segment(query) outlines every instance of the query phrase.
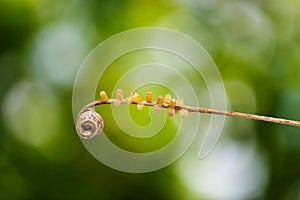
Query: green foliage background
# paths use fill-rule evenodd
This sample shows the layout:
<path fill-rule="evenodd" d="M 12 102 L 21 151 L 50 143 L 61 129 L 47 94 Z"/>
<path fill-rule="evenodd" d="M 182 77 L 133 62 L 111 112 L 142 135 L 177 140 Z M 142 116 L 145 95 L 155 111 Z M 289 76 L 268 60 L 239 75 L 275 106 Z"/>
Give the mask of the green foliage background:
<path fill-rule="evenodd" d="M 0 102 L 1 106 L 0 137 L 0 199 L 229 199 L 205 191 L 194 189 L 186 182 L 177 166 L 179 161 L 161 170 L 144 174 L 130 174 L 114 170 L 103 165 L 89 154 L 82 144 L 75 131 L 71 107 L 73 82 L 78 68 L 85 57 L 98 43 L 119 32 L 138 27 L 154 26 L 170 28 L 180 31 L 190 36 L 205 47 L 217 65 L 224 81 L 231 110 L 275 116 L 300 120 L 300 1 L 292 0 L 267 0 L 263 1 L 217 0 L 154 1 L 120 0 L 102 1 L 90 0 L 86 1 L 30 0 L 0 0 Z M 244 146 L 252 142 L 251 150 L 255 152 L 253 156 L 259 158 L 264 168 L 263 176 L 267 178 L 263 185 L 250 193 L 235 197 L 239 199 L 300 199 L 300 129 L 268 123 L 248 121 L 241 119 L 228 119 L 221 140 Z M 212 169 L 203 181 L 213 188 L 209 181 L 216 173 Z M 240 191 L 250 183 L 243 180 L 234 190 Z M 257 169 L 249 169 L 249 174 L 258 174 Z M 194 161 L 201 164 L 207 160 L 199 161 L 194 153 Z M 223 169 L 222 161 L 219 166 L 213 166 L 215 170 Z M 235 165 L 229 170 L 236 171 Z M 227 188 L 226 183 L 220 187 Z M 228 154 L 225 159 L 233 156 Z"/>

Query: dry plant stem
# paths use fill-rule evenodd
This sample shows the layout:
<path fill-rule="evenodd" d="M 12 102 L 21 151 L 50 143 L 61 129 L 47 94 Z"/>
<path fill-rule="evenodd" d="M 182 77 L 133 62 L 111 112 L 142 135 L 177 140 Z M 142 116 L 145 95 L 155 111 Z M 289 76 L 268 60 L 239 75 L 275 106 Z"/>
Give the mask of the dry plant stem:
<path fill-rule="evenodd" d="M 288 125 L 300 127 L 300 121 L 289 120 L 280 118 L 278 118 L 263 116 L 259 115 L 242 113 L 238 112 L 224 111 L 212 109 L 195 107 L 187 106 L 175 106 L 175 109 L 178 110 L 184 109 L 190 112 L 197 112 L 202 113 L 213 114 L 229 116 L 235 117 L 242 118 L 257 120 L 275 123 Z M 104 102 L 100 100 L 98 100 L 88 104 L 81 109 L 80 113 L 84 112 L 85 111 L 89 108 L 104 104 L 111 104 L 115 101 L 117 101 L 117 99 L 108 99 L 108 101 Z M 153 106 L 156 104 L 155 102 L 149 103 L 143 100 L 144 106 Z M 122 99 L 120 104 L 129 104 L 126 99 Z M 167 104 L 163 104 L 162 106 L 163 108 L 167 108 L 170 106 Z M 134 102 L 130 103 L 133 104 L 137 104 Z"/>
<path fill-rule="evenodd" d="M 234 117 L 250 119 L 264 121 L 269 122 L 282 124 L 294 126 L 300 126 L 300 122 L 298 121 L 290 120 L 279 118 L 264 116 L 252 114 L 243 113 L 237 112 L 225 111 L 210 109 L 205 108 L 201 108 L 185 106 L 181 106 L 180 110 L 181 109 L 185 109 L 189 111 L 190 112 L 198 112 L 203 113 L 214 114 L 230 116 Z"/>

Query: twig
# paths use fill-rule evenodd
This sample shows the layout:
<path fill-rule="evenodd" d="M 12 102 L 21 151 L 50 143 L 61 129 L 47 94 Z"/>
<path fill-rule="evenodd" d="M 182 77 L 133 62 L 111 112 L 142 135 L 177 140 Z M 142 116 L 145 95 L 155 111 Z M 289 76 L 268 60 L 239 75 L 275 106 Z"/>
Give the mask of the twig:
<path fill-rule="evenodd" d="M 264 121 L 274 123 L 296 126 L 300 127 L 300 121 L 289 120 L 280 118 L 271 117 L 252 114 L 243 113 L 239 112 L 235 112 L 218 110 L 205 108 L 186 106 L 182 105 L 184 106 L 175 106 L 175 110 L 182 110 L 184 109 L 190 112 L 195 112 L 211 114 L 223 115 L 228 116 L 250 119 Z M 100 100 L 95 101 L 84 106 L 79 113 L 81 113 L 85 111 L 90 108 L 100 105 L 107 104 L 112 104 L 116 101 L 120 101 L 121 104 L 138 104 L 134 102 L 128 103 L 127 99 L 117 100 L 119 99 L 109 99 L 105 102 L 104 102 Z M 156 102 L 153 102 L 149 103 L 145 101 L 141 101 L 144 106 L 152 106 L 156 105 Z M 169 104 L 162 104 L 161 108 L 169 108 Z"/>

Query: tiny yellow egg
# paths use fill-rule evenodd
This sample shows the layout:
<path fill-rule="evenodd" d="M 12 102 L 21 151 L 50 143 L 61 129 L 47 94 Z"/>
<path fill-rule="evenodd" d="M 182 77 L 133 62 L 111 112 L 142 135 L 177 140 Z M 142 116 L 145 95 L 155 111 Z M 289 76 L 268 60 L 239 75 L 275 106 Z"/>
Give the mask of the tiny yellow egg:
<path fill-rule="evenodd" d="M 171 118 L 172 117 L 177 113 L 175 113 L 175 109 L 170 107 L 168 109 L 168 114 Z"/>
<path fill-rule="evenodd" d="M 175 108 L 176 102 L 176 100 L 174 99 L 172 99 L 169 104 L 170 109 L 171 108 Z"/>
<path fill-rule="evenodd" d="M 181 96 L 177 98 L 179 99 L 176 100 L 176 106 L 182 106 L 183 104 L 183 98 Z"/>
<path fill-rule="evenodd" d="M 140 104 L 142 101 L 142 100 L 141 96 L 137 93 L 135 92 L 133 96 L 133 102 L 138 103 L 136 104 Z"/>
<path fill-rule="evenodd" d="M 140 103 L 142 104 L 137 104 L 137 106 L 138 110 L 142 110 L 144 106 L 144 103 Z"/>
<path fill-rule="evenodd" d="M 179 112 L 181 113 L 181 117 L 182 119 L 186 118 L 189 114 L 189 112 L 185 109 L 183 109 Z"/>
<path fill-rule="evenodd" d="M 156 113 L 160 113 L 161 107 L 157 104 L 155 104 L 154 107 L 154 112 Z"/>
<path fill-rule="evenodd" d="M 128 101 L 129 104 L 133 103 L 140 104 L 142 102 L 142 98 L 141 97 L 138 93 L 134 92 L 132 92 L 130 96 L 127 101 Z"/>
<path fill-rule="evenodd" d="M 119 99 L 115 99 L 113 102 L 113 105 L 118 106 L 116 107 L 120 106 L 121 102 Z"/>
<path fill-rule="evenodd" d="M 117 89 L 116 92 L 116 98 L 120 100 L 124 99 L 123 98 L 123 90 L 121 89 Z"/>
<path fill-rule="evenodd" d="M 108 101 L 108 97 L 105 91 L 101 91 L 100 94 L 100 98 L 102 102 L 107 102 Z"/>
<path fill-rule="evenodd" d="M 163 102 L 163 96 L 159 95 L 156 100 L 156 104 L 162 106 Z"/>
<path fill-rule="evenodd" d="M 147 93 L 146 91 L 146 102 L 148 103 L 152 103 L 152 92 L 148 91 Z"/>
<path fill-rule="evenodd" d="M 169 104 L 171 100 L 171 98 L 172 98 L 170 94 L 166 94 L 165 96 L 164 103 Z"/>

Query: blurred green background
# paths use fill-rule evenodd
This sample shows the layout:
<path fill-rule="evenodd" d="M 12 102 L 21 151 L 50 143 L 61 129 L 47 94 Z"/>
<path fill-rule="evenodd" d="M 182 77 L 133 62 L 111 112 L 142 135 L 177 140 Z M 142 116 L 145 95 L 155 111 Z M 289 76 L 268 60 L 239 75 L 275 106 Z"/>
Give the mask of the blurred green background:
<path fill-rule="evenodd" d="M 229 102 L 228 109 L 300 120 L 300 0 L 267 0 L 263 1 L 237 0 L 173 0 L 141 1 L 133 0 L 89 1 L 69 0 L 0 0 L 0 102 L 1 106 L 0 137 L 0 199 L 300 199 L 300 132 L 299 128 L 241 119 L 227 119 L 220 141 L 209 157 L 204 160 L 198 160 L 197 155 L 199 144 L 193 145 L 184 156 L 171 165 L 161 170 L 144 174 L 132 174 L 120 172 L 103 165 L 86 150 L 76 133 L 72 115 L 72 88 L 76 73 L 85 56 L 101 41 L 122 31 L 138 27 L 153 26 L 175 29 L 188 35 L 204 46 L 217 65 L 224 80 Z"/>

